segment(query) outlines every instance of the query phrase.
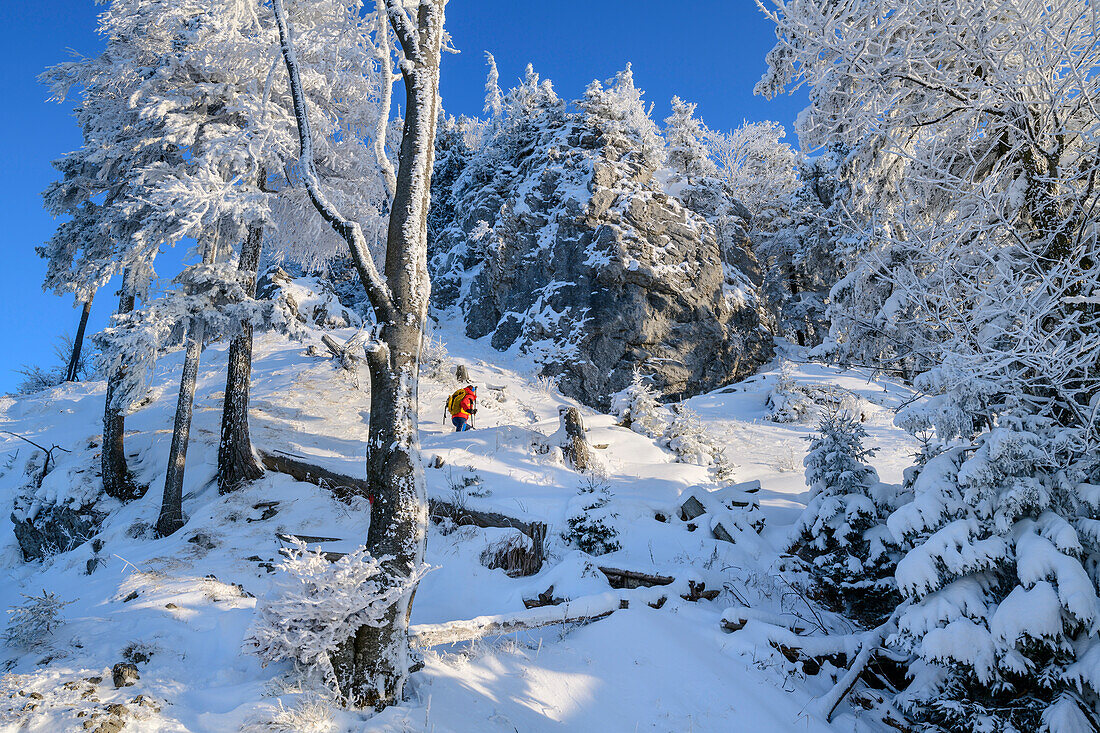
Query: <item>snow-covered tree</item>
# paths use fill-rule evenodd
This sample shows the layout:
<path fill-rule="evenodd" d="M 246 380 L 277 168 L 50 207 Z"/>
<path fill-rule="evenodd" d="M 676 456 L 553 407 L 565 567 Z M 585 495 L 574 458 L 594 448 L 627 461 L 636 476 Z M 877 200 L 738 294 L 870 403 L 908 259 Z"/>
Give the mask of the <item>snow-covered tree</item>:
<path fill-rule="evenodd" d="M 592 555 L 602 555 L 621 550 L 621 544 L 617 539 L 618 533 L 614 521 L 618 516 L 609 506 L 612 496 L 609 485 L 605 479 L 597 477 L 588 479 L 581 485 L 577 496 L 571 502 L 572 509 L 567 519 L 568 530 L 563 533 L 563 538 L 583 551 Z"/>
<path fill-rule="evenodd" d="M 695 179 L 710 177 L 717 175 L 717 167 L 711 158 L 706 142 L 707 132 L 704 125 L 694 115 L 697 104 L 685 102 L 675 95 L 670 102 L 672 109 L 671 115 L 665 119 L 665 127 L 663 131 L 667 153 L 667 166 L 689 183 Z"/>
<path fill-rule="evenodd" d="M 953 447 L 928 460 L 913 483 L 914 500 L 889 517 L 890 530 L 912 548 L 897 566 L 897 582 L 911 604 L 899 620 L 899 640 L 920 659 L 919 674 L 903 699 L 923 717 L 949 730 L 972 731 L 995 729 L 1074 731 L 1096 726 L 1100 690 L 1096 662 L 1100 657 L 1100 600 L 1097 596 L 1096 527 L 1100 516 L 1097 489 L 1077 472 L 1058 469 L 1065 459 L 1049 449 L 1067 438 L 1050 420 L 1013 412 L 1002 416 L 972 444 Z"/>
<path fill-rule="evenodd" d="M 257 617 L 246 639 L 246 647 L 267 663 L 291 660 L 299 671 L 307 676 L 316 675 L 323 683 L 335 686 L 336 679 L 331 657 L 341 645 L 363 625 L 377 625 L 384 622 L 387 610 L 406 592 L 408 583 L 417 581 L 425 568 L 420 568 L 412 578 L 388 577 L 389 570 L 362 546 L 333 562 L 321 551 L 310 551 L 303 542 L 295 541 L 278 567 L 280 571 L 272 593 L 258 604 Z"/>
<path fill-rule="evenodd" d="M 745 205 L 753 217 L 755 229 L 767 229 L 771 222 L 785 213 L 797 182 L 798 153 L 788 144 L 781 142 L 787 133 L 781 124 L 770 121 L 746 123 L 729 133 L 705 130 L 705 138 L 711 155 L 717 162 L 717 175 L 725 183 L 733 197 Z"/>
<path fill-rule="evenodd" d="M 714 464 L 720 451 L 719 447 L 709 435 L 706 427 L 697 413 L 686 406 L 678 404 L 671 407 L 671 417 L 664 431 L 661 442 L 678 457 L 676 461 L 709 467 Z"/>
<path fill-rule="evenodd" d="M 822 418 L 805 459 L 806 482 L 810 489 L 810 499 L 792 533 L 790 551 L 809 563 L 814 595 L 834 611 L 845 614 L 869 628 L 875 627 L 888 617 L 900 600 L 893 574 L 898 557 L 897 543 L 885 525 L 886 516 L 890 509 L 875 470 L 866 463 L 875 451 L 864 446 L 867 435 L 861 423 L 843 412 L 835 411 Z"/>
<path fill-rule="evenodd" d="M 777 333 L 802 346 L 818 346 L 829 334 L 828 299 L 831 289 L 840 281 L 848 265 L 860 253 L 859 242 L 851 237 L 855 227 L 849 222 L 846 204 L 851 188 L 847 175 L 848 152 L 842 144 L 831 144 L 817 155 L 801 159 L 798 166 L 798 183 L 790 197 L 786 212 L 767 227 L 753 232 L 754 250 L 764 262 L 765 291 Z"/>
<path fill-rule="evenodd" d="M 1099 390 L 1093 374 L 1100 355 L 1100 276 L 1096 227 L 1100 78 L 1088 72 L 1100 63 L 1091 8 L 1079 0 L 1003 4 L 911 3 L 884 0 L 838 5 L 818 0 L 790 0 L 769 11 L 780 36 L 758 90 L 769 95 L 796 83 L 809 83 L 811 106 L 800 118 L 799 135 L 804 149 L 832 141 L 848 146 L 860 171 L 848 205 L 863 224 L 864 253 L 833 291 L 835 352 L 912 372 L 930 400 L 901 419 L 911 429 L 934 428 L 940 453 L 926 462 L 913 482 L 914 502 L 892 514 L 888 525 L 913 548 L 898 565 L 899 588 L 912 603 L 899 620 L 900 634 L 924 665 L 907 697 L 925 719 L 947 730 L 1094 730 L 1100 713 L 1095 676 L 1098 643 L 1091 482 L 1099 438 L 1092 415 Z"/>
<path fill-rule="evenodd" d="M 405 592 L 385 610 L 381 625 L 360 627 L 331 657 L 341 694 L 354 703 L 381 707 L 400 700 L 409 674 L 410 657 L 408 617 L 425 550 L 427 502 L 417 429 L 417 380 L 430 290 L 427 271 L 427 224 L 437 124 L 440 115 L 439 62 L 445 40 L 444 21 L 445 0 L 422 0 L 412 16 L 403 0 L 386 0 L 386 12 L 403 54 L 400 65 L 406 92 L 406 110 L 394 196 L 388 221 L 384 279 L 371 258 L 361 225 L 329 200 L 321 190 L 314 154 L 314 141 L 299 62 L 282 0 L 273 0 L 283 59 L 288 73 L 299 138 L 300 178 L 316 211 L 346 243 L 378 322 L 377 339 L 366 348 L 371 379 L 371 402 L 366 471 L 373 499 L 366 545 L 374 556 L 388 558 L 383 562 L 391 577 L 405 579 Z"/>
<path fill-rule="evenodd" d="M 635 432 L 652 437 L 657 437 L 661 435 L 666 425 L 665 411 L 658 401 L 656 393 L 650 384 L 637 368 L 633 373 L 631 383 L 623 390 L 613 396 L 611 409 L 619 418 L 622 424 Z"/>
<path fill-rule="evenodd" d="M 635 86 L 631 66 L 629 62 L 623 71 L 618 72 L 614 78 L 606 82 L 606 86 L 598 81 L 591 82 L 579 104 L 588 117 L 589 121 L 605 139 L 607 147 L 623 160 L 631 162 L 646 170 L 653 171 L 665 161 L 664 143 L 642 100 L 643 92 Z"/>
<path fill-rule="evenodd" d="M 157 165 L 174 165 L 183 153 L 166 137 L 159 121 L 143 117 L 130 101 L 155 71 L 160 48 L 171 41 L 152 30 L 138 38 L 109 31 L 103 19 L 100 28 L 107 39 L 105 52 L 97 56 L 51 66 L 39 79 L 50 87 L 53 99 L 63 103 L 73 88 L 82 89 L 82 100 L 75 113 L 84 141 L 80 148 L 53 163 L 62 176 L 42 193 L 46 207 L 54 216 L 70 217 L 38 252 L 48 263 L 44 287 L 59 293 L 69 292 L 85 303 L 115 276 L 121 276 L 118 313 L 123 314 L 133 310 L 137 296 L 146 294 L 159 244 L 134 235 L 151 208 L 142 198 L 138 183 L 142 169 Z M 121 366 L 104 372 L 107 379 L 100 472 L 106 494 L 121 499 L 135 498 L 139 491 L 126 464 L 124 408 L 116 401 L 124 376 Z M 150 6 L 137 22 L 157 12 Z"/>
<path fill-rule="evenodd" d="M 485 101 L 483 110 L 489 117 L 490 121 L 496 121 L 500 118 L 503 108 L 503 95 L 499 83 L 499 74 L 495 58 L 492 53 L 486 52 L 486 62 L 489 68 L 485 86 Z"/>

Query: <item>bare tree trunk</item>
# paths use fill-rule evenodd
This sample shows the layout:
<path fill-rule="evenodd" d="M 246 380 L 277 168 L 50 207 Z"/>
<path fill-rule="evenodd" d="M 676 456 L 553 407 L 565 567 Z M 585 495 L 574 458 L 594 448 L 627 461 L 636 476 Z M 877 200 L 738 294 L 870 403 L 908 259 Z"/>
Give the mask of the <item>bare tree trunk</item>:
<path fill-rule="evenodd" d="M 218 476 L 219 492 L 225 494 L 261 477 L 264 471 L 252 448 L 250 437 L 248 412 L 253 339 L 252 323 L 242 323 L 240 334 L 232 340 L 228 354 L 228 364 L 218 457 Z M 251 225 L 241 253 L 239 271 L 249 273 L 246 288 L 249 297 L 255 296 L 257 272 L 262 246 L 263 230 L 261 225 Z"/>
<path fill-rule="evenodd" d="M 160 513 L 156 527 L 158 536 L 168 536 L 183 527 L 182 492 L 186 457 L 198 369 L 205 329 L 205 324 L 200 318 L 193 318 L 189 328 L 174 425 L 165 484 Z"/>
<path fill-rule="evenodd" d="M 205 334 L 205 323 L 200 316 L 194 316 L 189 325 L 171 444 L 160 513 L 156 527 L 158 536 L 164 537 L 173 533 L 184 525 L 182 502 L 184 474 L 198 370 Z M 216 262 L 219 239 L 218 234 L 211 234 L 203 249 L 203 263 L 208 264 Z"/>
<path fill-rule="evenodd" d="M 136 484 L 128 468 L 124 442 L 125 426 L 125 418 L 122 412 L 114 406 L 113 402 L 124 373 L 121 369 L 108 375 L 103 425 L 103 440 L 101 454 L 101 474 L 104 490 L 107 495 L 123 501 L 127 501 L 136 498 L 143 492 Z M 123 277 L 118 310 L 119 315 L 128 313 L 134 309 L 135 301 L 130 272 L 126 271 Z"/>
<path fill-rule="evenodd" d="M 323 198 L 315 172 L 309 128 L 298 70 L 281 0 L 273 0 L 299 126 L 304 180 L 316 209 L 347 241 L 380 326 L 380 342 L 367 351 L 372 393 L 367 451 L 367 482 L 374 499 L 366 545 L 376 557 L 387 557 L 386 569 L 393 578 L 411 578 L 423 562 L 427 519 L 426 489 L 420 460 L 417 424 L 419 359 L 430 291 L 426 263 L 427 218 L 438 111 L 439 58 L 442 46 L 445 0 L 421 0 L 412 19 L 403 0 L 385 0 L 386 12 L 406 58 L 401 65 L 407 100 L 394 199 L 390 210 L 384 282 L 374 269 L 359 225 L 345 219 Z M 381 708 L 400 700 L 410 667 L 408 620 L 415 589 L 413 585 L 388 611 L 380 627 L 364 626 L 331 656 L 341 692 L 350 703 Z"/>
<path fill-rule="evenodd" d="M 73 343 L 72 350 L 66 373 L 65 381 L 76 381 L 77 375 L 82 349 L 82 345 L 86 328 L 89 318 L 92 301 L 94 296 L 89 296 L 83 304 L 81 316 Z"/>

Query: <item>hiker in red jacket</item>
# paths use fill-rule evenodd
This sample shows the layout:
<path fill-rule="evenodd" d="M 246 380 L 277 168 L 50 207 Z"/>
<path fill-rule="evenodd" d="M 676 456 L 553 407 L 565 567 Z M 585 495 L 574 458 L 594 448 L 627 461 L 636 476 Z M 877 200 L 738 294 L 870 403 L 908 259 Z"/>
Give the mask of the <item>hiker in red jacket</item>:
<path fill-rule="evenodd" d="M 469 422 L 471 416 L 477 413 L 476 402 L 476 386 L 468 385 L 460 392 L 456 392 L 447 403 L 451 414 L 456 433 L 471 429 Z"/>

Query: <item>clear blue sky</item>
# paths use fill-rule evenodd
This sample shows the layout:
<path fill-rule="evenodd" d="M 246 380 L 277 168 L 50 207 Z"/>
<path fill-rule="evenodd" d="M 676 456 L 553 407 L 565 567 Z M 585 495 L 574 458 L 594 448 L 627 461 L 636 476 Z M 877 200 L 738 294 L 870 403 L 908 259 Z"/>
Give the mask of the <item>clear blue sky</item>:
<path fill-rule="evenodd" d="M 635 81 L 654 105 L 653 117 L 660 122 L 668 113 L 668 101 L 674 94 L 698 104 L 698 114 L 714 129 L 732 129 L 746 120 L 776 119 L 790 129 L 796 113 L 806 104 L 803 97 L 768 100 L 752 96 L 752 88 L 764 69 L 764 55 L 774 42 L 774 30 L 751 0 L 686 0 L 676 3 L 641 0 L 450 0 L 447 24 L 460 55 L 445 55 L 441 81 L 444 109 L 451 114 L 481 115 L 485 74 L 484 51 L 491 51 L 497 59 L 503 88 L 512 87 L 530 61 L 543 78 L 550 78 L 563 99 L 578 99 L 589 80 L 610 78 L 629 61 L 633 64 Z M 0 117 L 0 216 L 4 259 L 0 279 L 6 298 L 0 313 L 0 394 L 14 388 L 20 379 L 14 370 L 22 364 L 52 362 L 54 337 L 74 330 L 79 313 L 70 301 L 41 291 L 44 267 L 33 248 L 51 236 L 55 223 L 43 209 L 40 194 L 54 176 L 49 161 L 79 146 L 80 136 L 71 115 L 71 104 L 50 103 L 35 77 L 48 65 L 68 59 L 68 48 L 89 56 L 99 52 L 102 45 L 94 30 L 99 7 L 89 0 L 50 0 L 46 2 L 4 1 L 0 3 L 0 48 L 4 48 L 3 92 L 4 112 Z M 117 304 L 114 296 L 102 290 L 93 310 L 90 331 L 101 329 Z"/>

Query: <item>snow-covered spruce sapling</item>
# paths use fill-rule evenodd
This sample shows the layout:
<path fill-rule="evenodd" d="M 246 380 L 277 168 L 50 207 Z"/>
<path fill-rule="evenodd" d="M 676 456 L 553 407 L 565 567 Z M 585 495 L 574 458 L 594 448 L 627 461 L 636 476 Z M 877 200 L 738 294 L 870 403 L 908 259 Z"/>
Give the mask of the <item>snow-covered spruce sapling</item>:
<path fill-rule="evenodd" d="M 658 437 L 663 433 L 666 421 L 663 408 L 659 402 L 656 393 L 638 369 L 634 369 L 631 382 L 626 388 L 612 396 L 612 412 L 618 416 L 622 425 L 640 434 L 652 437 Z"/>
<path fill-rule="evenodd" d="M 713 464 L 716 445 L 708 434 L 698 414 L 684 405 L 678 404 L 671 407 L 672 416 L 664 432 L 661 443 L 675 454 L 677 462 L 706 466 Z"/>
<path fill-rule="evenodd" d="M 608 507 L 611 496 L 610 487 L 606 479 L 596 475 L 586 475 L 579 488 L 578 496 L 570 503 L 580 507 L 567 518 L 568 530 L 561 535 L 567 542 L 592 555 L 601 555 L 610 553 L 621 549 L 621 545 L 616 538 L 618 534 L 613 521 L 619 516 Z"/>
<path fill-rule="evenodd" d="M 5 643 L 17 649 L 30 650 L 35 649 L 46 643 L 54 633 L 64 622 L 61 612 L 65 606 L 69 605 L 74 601 L 63 601 L 57 594 L 43 590 L 41 595 L 23 595 L 25 602 L 21 605 L 8 609 L 9 622 L 4 634 Z"/>
<path fill-rule="evenodd" d="M 833 610 L 852 618 L 868 628 L 875 627 L 890 615 L 900 600 L 893 574 L 898 557 L 895 540 L 884 523 L 888 510 L 875 469 L 865 464 L 875 451 L 863 446 L 867 435 L 861 423 L 843 412 L 833 412 L 822 418 L 804 461 L 810 499 L 792 534 L 790 551 L 808 563 L 812 581 L 812 595 Z"/>

